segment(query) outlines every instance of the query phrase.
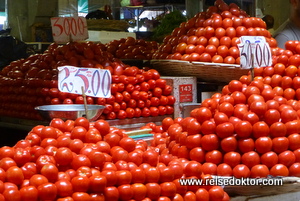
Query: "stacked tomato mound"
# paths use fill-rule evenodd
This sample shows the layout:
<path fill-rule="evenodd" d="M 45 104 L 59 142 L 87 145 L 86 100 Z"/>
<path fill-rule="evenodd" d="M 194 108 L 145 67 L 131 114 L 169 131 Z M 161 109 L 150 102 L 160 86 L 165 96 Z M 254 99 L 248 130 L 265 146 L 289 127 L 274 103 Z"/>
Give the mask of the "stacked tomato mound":
<path fill-rule="evenodd" d="M 236 4 L 232 3 L 228 5 L 221 0 L 216 0 L 214 6 L 209 7 L 206 11 L 199 13 L 187 21 L 182 23 L 179 27 L 174 29 L 172 33 L 164 38 L 163 43 L 153 55 L 153 59 L 166 59 L 191 61 L 210 62 L 232 64 L 240 64 L 239 51 L 237 45 L 241 36 L 264 36 L 269 44 L 271 48 L 276 48 L 276 41 L 266 29 L 266 24 L 261 18 L 249 17 L 245 11 L 239 8 Z"/>
<path fill-rule="evenodd" d="M 207 174 L 238 177 L 265 177 L 269 175 L 276 176 L 300 176 L 300 72 L 299 63 L 300 59 L 299 50 L 299 41 L 287 41 L 286 50 L 278 49 L 277 54 L 274 58 L 275 63 L 268 67 L 254 69 L 254 79 L 249 75 L 241 76 L 239 80 L 233 80 L 224 86 L 221 93 L 217 93 L 202 102 L 200 107 L 191 111 L 190 117 L 173 119 L 169 118 L 163 119 L 161 131 L 157 131 L 153 145 L 163 147 L 167 145 L 170 154 L 198 162 L 202 164 L 202 171 Z"/>
<path fill-rule="evenodd" d="M 107 51 L 105 45 L 100 43 L 86 42 L 81 43 L 77 42 L 74 42 L 63 45 L 51 44 L 47 50 L 42 54 L 31 55 L 27 58 L 11 62 L 8 66 L 4 67 L 0 73 L 0 115 L 19 118 L 32 119 L 41 119 L 40 115 L 34 110 L 35 106 L 54 104 L 84 104 L 83 96 L 59 91 L 58 88 L 58 72 L 57 67 L 67 65 L 78 67 L 109 69 L 112 75 L 111 97 L 107 98 L 101 98 L 87 97 L 87 104 L 94 104 L 105 105 L 106 107 L 101 118 L 108 119 L 118 119 L 164 115 L 169 114 L 173 114 L 173 105 L 175 101 L 174 97 L 170 95 L 172 91 L 172 87 L 166 84 L 166 80 L 160 79 L 160 75 L 155 69 L 140 69 L 134 66 L 125 65 L 118 59 L 114 58 L 112 54 Z"/>
<path fill-rule="evenodd" d="M 111 53 L 115 58 L 124 59 L 128 59 L 147 60 L 151 60 L 154 52 L 158 49 L 158 43 L 154 41 L 148 41 L 141 39 L 136 39 L 132 37 L 126 37 L 128 38 L 123 38 L 119 40 L 114 40 L 105 44 L 106 50 L 107 51 Z"/>
<path fill-rule="evenodd" d="M 128 137 L 125 131 L 111 126 L 104 120 L 99 120 L 95 122 L 90 122 L 82 117 L 75 120 L 64 121 L 56 118 L 52 120 L 48 126 L 39 125 L 34 127 L 23 140 L 18 141 L 13 147 L 5 146 L 0 148 L 0 200 L 17 201 L 51 200 L 64 201 L 97 201 L 103 200 L 116 201 L 136 200 L 149 201 L 153 200 L 162 201 L 202 200 L 223 201 L 230 199 L 220 186 L 180 186 L 179 178 L 196 178 L 203 181 L 211 176 L 203 173 L 201 165 L 198 161 L 191 161 L 168 154 L 167 148 L 149 146 L 144 140 L 134 140 Z M 157 126 L 158 131 L 162 126 Z"/>

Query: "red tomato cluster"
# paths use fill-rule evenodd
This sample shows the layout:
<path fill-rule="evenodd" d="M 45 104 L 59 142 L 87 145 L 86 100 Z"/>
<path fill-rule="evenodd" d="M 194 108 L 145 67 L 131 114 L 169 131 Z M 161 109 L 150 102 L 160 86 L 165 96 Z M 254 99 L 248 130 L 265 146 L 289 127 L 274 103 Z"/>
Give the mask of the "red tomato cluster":
<path fill-rule="evenodd" d="M 154 52 L 158 49 L 158 43 L 154 41 L 146 41 L 142 39 L 136 39 L 132 37 L 126 37 L 128 38 L 123 38 L 119 40 L 114 40 L 106 44 L 105 43 L 106 51 L 107 51 L 114 55 L 115 58 L 124 59 L 131 59 L 148 60 L 152 59 L 152 56 Z"/>
<path fill-rule="evenodd" d="M 153 59 L 170 59 L 192 61 L 209 62 L 233 64 L 239 64 L 240 62 L 238 45 L 240 36 L 265 36 L 271 48 L 275 48 L 277 43 L 275 39 L 271 37 L 270 33 L 266 29 L 266 23 L 260 18 L 250 17 L 234 3 L 227 5 L 224 1 L 220 0 L 215 2 L 215 5 L 210 7 L 205 11 L 197 14 L 186 22 L 183 22 L 179 27 L 174 29 L 172 33 L 164 38 L 163 44 L 161 44 L 158 50 L 153 55 Z"/>
<path fill-rule="evenodd" d="M 190 117 L 174 119 L 170 118 L 165 118 L 162 123 L 160 130 L 156 130 L 155 140 L 153 141 L 153 145 L 168 146 L 170 154 L 202 163 L 202 171 L 207 174 L 226 176 L 245 177 L 266 177 L 267 175 L 280 176 L 300 176 L 300 86 L 298 82 L 300 81 L 300 68 L 293 65 L 285 65 L 281 63 L 277 63 L 272 66 L 263 68 L 256 68 L 254 71 L 255 76 L 253 80 L 250 79 L 250 75 L 241 76 L 240 80 L 233 80 L 223 87 L 222 93 L 215 93 L 212 97 L 207 99 L 202 102 L 200 107 L 191 111 Z"/>
<path fill-rule="evenodd" d="M 107 51 L 103 44 L 99 43 L 87 42 L 82 43 L 75 42 L 64 45 L 51 44 L 49 48 L 42 54 L 33 55 L 27 58 L 11 62 L 8 66 L 4 67 L 0 73 L 0 105 L 1 103 L 0 115 L 7 116 L 30 119 L 41 119 L 39 115 L 33 108 L 40 105 L 55 104 L 84 104 L 83 96 L 59 91 L 57 79 L 58 73 L 57 67 L 67 65 L 81 67 L 109 69 L 112 75 L 112 86 L 111 90 L 112 96 L 108 98 L 101 98 L 87 97 L 87 104 L 94 104 L 105 105 L 106 108 L 101 118 L 110 119 L 122 119 L 126 118 L 155 116 L 169 114 L 173 114 L 173 106 L 175 99 L 171 95 L 172 87 L 166 84 L 166 81 L 160 78 L 160 74 L 155 69 L 140 69 L 134 66 L 126 65 L 119 60 L 113 57 L 113 55 Z"/>
<path fill-rule="evenodd" d="M 82 117 L 75 120 L 69 120 L 53 119 L 48 126 L 39 125 L 34 127 L 23 140 L 18 141 L 13 147 L 5 146 L 0 148 L 0 200 L 27 201 L 43 200 L 72 201 L 101 201 L 105 200 L 114 201 L 127 201 L 132 200 L 149 201 L 153 200 L 164 201 L 201 200 L 228 201 L 229 197 L 220 186 L 192 186 L 180 185 L 179 179 L 186 178 L 203 179 L 210 179 L 210 175 L 202 173 L 202 166 L 199 162 L 182 159 L 167 153 L 167 148 L 158 148 L 150 146 L 143 140 L 136 141 L 128 137 L 124 131 L 110 126 L 106 120 L 99 120 L 95 122 L 90 122 Z"/>

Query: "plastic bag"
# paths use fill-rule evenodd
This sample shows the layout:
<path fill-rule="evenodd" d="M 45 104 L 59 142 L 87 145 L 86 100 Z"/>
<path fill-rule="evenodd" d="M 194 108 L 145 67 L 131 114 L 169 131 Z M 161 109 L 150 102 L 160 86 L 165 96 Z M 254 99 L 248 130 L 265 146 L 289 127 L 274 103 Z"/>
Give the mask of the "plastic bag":
<path fill-rule="evenodd" d="M 15 61 L 22 58 L 26 58 L 29 56 L 27 52 L 27 44 L 9 35 L 0 35 L 0 69 L 1 69 L 9 64 L 10 62 Z"/>

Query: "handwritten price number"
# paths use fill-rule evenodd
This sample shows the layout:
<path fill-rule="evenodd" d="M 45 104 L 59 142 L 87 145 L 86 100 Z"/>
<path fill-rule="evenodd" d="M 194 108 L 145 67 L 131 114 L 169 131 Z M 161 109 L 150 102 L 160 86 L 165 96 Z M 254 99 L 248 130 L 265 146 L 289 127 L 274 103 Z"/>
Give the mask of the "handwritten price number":
<path fill-rule="evenodd" d="M 240 39 L 241 43 L 255 43 L 266 42 L 266 41 L 265 37 L 261 36 L 241 36 Z"/>
<path fill-rule="evenodd" d="M 180 85 L 180 92 L 191 92 L 192 90 L 192 85 Z"/>
<path fill-rule="evenodd" d="M 98 97 L 102 97 L 107 98 L 111 96 L 111 75 L 109 70 L 90 68 L 79 68 L 71 66 L 65 66 L 59 67 L 58 82 L 59 90 L 65 92 L 79 94 L 83 94 L 81 89 L 83 85 L 85 94 L 89 96 Z"/>
<path fill-rule="evenodd" d="M 248 36 L 246 37 L 241 37 L 241 44 L 239 44 L 240 53 L 240 57 L 241 67 L 245 69 L 249 69 L 253 67 L 264 67 L 272 65 L 272 60 L 270 48 L 264 37 L 259 37 L 255 36 L 255 37 Z"/>
<path fill-rule="evenodd" d="M 86 20 L 84 17 L 53 17 L 55 18 L 51 18 L 51 22 L 53 35 L 54 41 L 59 42 L 69 42 L 70 40 L 74 41 L 78 41 L 87 39 L 88 37 L 87 25 Z"/>

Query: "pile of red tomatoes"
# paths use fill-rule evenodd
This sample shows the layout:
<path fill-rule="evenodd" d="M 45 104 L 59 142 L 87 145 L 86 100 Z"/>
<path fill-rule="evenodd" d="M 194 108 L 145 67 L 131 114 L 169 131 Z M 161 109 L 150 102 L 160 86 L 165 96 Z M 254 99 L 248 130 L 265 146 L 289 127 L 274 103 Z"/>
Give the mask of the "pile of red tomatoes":
<path fill-rule="evenodd" d="M 147 60 L 151 60 L 154 52 L 158 49 L 159 44 L 155 41 L 147 41 L 143 39 L 136 39 L 132 37 L 126 37 L 128 38 L 123 38 L 119 40 L 114 40 L 105 44 L 106 50 L 107 51 L 111 53 L 115 58 L 124 59 L 128 59 Z"/>
<path fill-rule="evenodd" d="M 172 33 L 164 38 L 163 43 L 153 55 L 153 59 L 169 59 L 191 61 L 209 62 L 233 64 L 240 64 L 239 51 L 237 44 L 240 43 L 239 38 L 241 36 L 265 36 L 266 40 L 269 44 L 271 48 L 276 48 L 276 42 L 274 38 L 272 38 L 268 30 L 266 30 L 266 24 L 261 18 L 249 17 L 245 11 L 241 9 L 234 3 L 228 5 L 222 0 L 216 0 L 214 6 L 211 6 L 205 11 L 199 13 L 187 21 L 182 23 L 179 27 L 174 29 Z"/>
<path fill-rule="evenodd" d="M 63 45 L 51 44 L 47 50 L 42 54 L 32 55 L 25 59 L 13 61 L 0 72 L 0 103 L 1 107 L 0 111 L 0 115 L 5 116 L 29 119 L 41 119 L 39 115 L 33 108 L 40 105 L 57 104 L 84 104 L 83 95 L 67 93 L 58 90 L 58 72 L 57 67 L 67 65 L 78 67 L 109 69 L 112 75 L 111 97 L 107 98 L 101 98 L 87 97 L 87 104 L 97 104 L 106 106 L 101 118 L 108 119 L 121 119 L 139 117 L 143 117 L 173 114 L 173 106 L 176 99 L 171 95 L 172 89 L 171 85 L 167 85 L 166 80 L 160 79 L 160 74 L 155 69 L 140 69 L 134 66 L 126 65 L 107 51 L 104 45 L 100 43 L 86 42 L 81 43 L 77 42 L 74 42 Z"/>
<path fill-rule="evenodd" d="M 155 146 L 167 146 L 170 154 L 202 163 L 202 171 L 207 174 L 226 176 L 245 177 L 265 177 L 269 175 L 278 176 L 300 176 L 300 80 L 299 55 L 296 50 L 300 41 L 287 41 L 286 46 L 287 50 L 277 49 L 273 66 L 254 68 L 254 77 L 247 75 L 241 76 L 239 80 L 233 80 L 223 87 L 222 91 L 203 101 L 200 107 L 190 112 L 190 117 L 175 119 L 167 118 L 163 120 L 161 131 L 157 131 L 153 142 Z"/>
<path fill-rule="evenodd" d="M 61 119 L 53 119 L 48 126 L 35 126 L 28 134 L 25 139 L 18 141 L 13 147 L 5 146 L 0 148 L 0 200 L 15 201 L 55 200 L 60 201 L 102 201 L 106 200 L 113 201 L 127 201 L 132 200 L 149 201 L 153 200 L 162 201 L 202 200 L 225 201 L 229 200 L 227 193 L 219 186 L 184 186 L 180 185 L 179 179 L 186 178 L 194 178 L 202 180 L 211 178 L 211 176 L 203 173 L 199 162 L 176 157 L 166 152 L 169 150 L 150 146 L 143 140 L 136 141 L 128 137 L 124 131 L 110 126 L 106 120 L 99 120 L 95 122 L 90 122 L 82 117 L 75 120 L 62 121 Z"/>

